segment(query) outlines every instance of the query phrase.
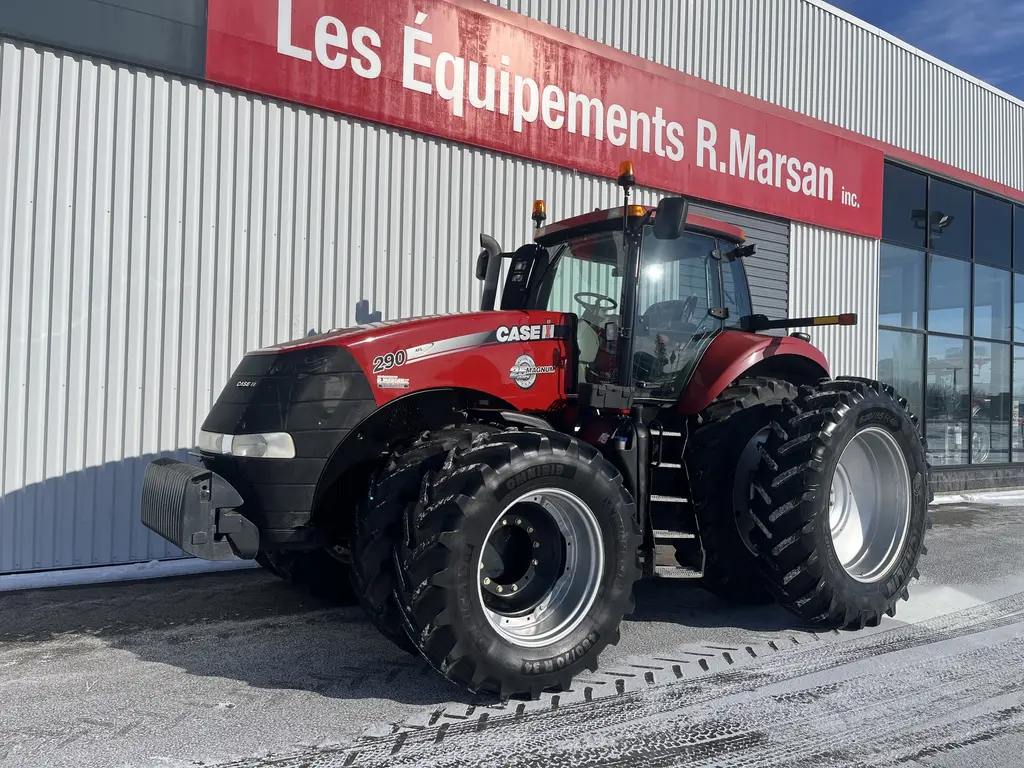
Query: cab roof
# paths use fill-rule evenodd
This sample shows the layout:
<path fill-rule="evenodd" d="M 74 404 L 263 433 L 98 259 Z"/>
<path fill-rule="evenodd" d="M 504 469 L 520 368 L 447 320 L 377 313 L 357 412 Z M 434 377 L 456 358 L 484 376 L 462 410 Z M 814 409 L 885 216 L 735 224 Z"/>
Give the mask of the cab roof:
<path fill-rule="evenodd" d="M 563 220 L 537 229 L 534 238 L 536 242 L 548 241 L 562 239 L 557 235 L 563 235 L 566 231 L 579 228 L 589 230 L 595 225 L 623 217 L 625 208 L 619 207 L 610 209 L 599 209 L 593 212 Z M 687 214 L 686 230 L 715 236 L 738 243 L 743 243 L 746 239 L 746 233 L 739 227 L 691 212 Z M 628 209 L 630 218 L 638 218 L 644 216 L 647 212 L 657 210 L 652 206 L 630 205 Z"/>

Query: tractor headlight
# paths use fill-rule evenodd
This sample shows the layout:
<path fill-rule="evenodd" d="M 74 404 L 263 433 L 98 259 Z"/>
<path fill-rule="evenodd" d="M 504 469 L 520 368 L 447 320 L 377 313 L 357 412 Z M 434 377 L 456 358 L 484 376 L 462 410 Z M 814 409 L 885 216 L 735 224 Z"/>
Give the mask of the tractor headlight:
<path fill-rule="evenodd" d="M 199 431 L 198 447 L 201 452 L 250 458 L 263 458 L 286 459 L 295 457 L 294 441 L 288 433 L 271 433 L 232 435 Z"/>

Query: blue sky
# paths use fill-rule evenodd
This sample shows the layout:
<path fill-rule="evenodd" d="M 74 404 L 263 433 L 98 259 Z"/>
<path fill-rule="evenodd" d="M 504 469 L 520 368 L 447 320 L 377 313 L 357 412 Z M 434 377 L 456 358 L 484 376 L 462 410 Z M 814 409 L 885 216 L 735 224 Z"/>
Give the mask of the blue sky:
<path fill-rule="evenodd" d="M 1024 0 L 827 0 L 832 4 L 955 66 L 1024 100 Z"/>

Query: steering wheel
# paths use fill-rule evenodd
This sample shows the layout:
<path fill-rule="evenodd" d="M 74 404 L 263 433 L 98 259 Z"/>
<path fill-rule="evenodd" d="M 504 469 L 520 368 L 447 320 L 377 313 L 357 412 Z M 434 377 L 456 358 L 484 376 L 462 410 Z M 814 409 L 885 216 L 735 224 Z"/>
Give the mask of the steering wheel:
<path fill-rule="evenodd" d="M 595 313 L 605 312 L 606 313 L 617 308 L 617 303 L 611 298 L 601 294 L 590 292 L 579 292 L 574 295 L 574 300 L 583 306 L 586 313 L 594 312 Z M 581 297 L 594 298 L 596 301 L 589 303 L 582 300 Z"/>

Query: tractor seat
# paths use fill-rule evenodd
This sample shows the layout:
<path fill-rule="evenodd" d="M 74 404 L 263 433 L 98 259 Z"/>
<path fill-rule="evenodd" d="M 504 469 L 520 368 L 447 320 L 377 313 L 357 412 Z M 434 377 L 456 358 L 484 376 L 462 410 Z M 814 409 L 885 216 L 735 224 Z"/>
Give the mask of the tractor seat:
<path fill-rule="evenodd" d="M 688 319 L 684 317 L 688 304 L 692 305 L 692 300 L 670 300 L 651 304 L 643 314 L 644 322 L 651 331 L 679 331 L 688 330 L 692 325 L 692 317 Z"/>

